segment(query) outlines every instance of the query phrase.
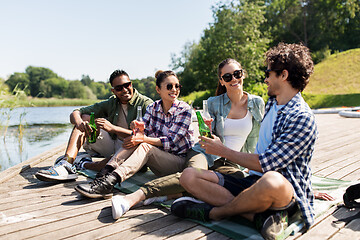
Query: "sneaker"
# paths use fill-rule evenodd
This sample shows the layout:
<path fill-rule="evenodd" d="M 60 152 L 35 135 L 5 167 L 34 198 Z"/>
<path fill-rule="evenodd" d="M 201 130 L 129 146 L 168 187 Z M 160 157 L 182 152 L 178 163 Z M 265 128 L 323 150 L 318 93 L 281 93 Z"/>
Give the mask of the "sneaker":
<path fill-rule="evenodd" d="M 112 216 L 114 220 L 118 219 L 126 213 L 130 208 L 129 203 L 125 200 L 123 196 L 121 196 L 117 195 L 112 198 Z"/>
<path fill-rule="evenodd" d="M 76 168 L 76 170 L 83 170 L 87 168 L 84 168 L 84 164 L 87 163 L 91 163 L 93 162 L 91 157 L 90 154 L 88 154 L 84 152 L 85 153 L 80 153 L 77 155 L 73 164 Z"/>
<path fill-rule="evenodd" d="M 356 201 L 352 199 L 350 199 L 347 193 L 344 193 L 343 198 L 345 208 L 346 207 L 351 209 L 354 208 L 360 208 L 360 203 L 359 203 Z"/>
<path fill-rule="evenodd" d="M 189 197 L 182 197 L 174 201 L 171 207 L 171 212 L 175 215 L 182 218 L 188 218 L 201 221 L 210 221 L 209 214 L 213 206 L 210 205 L 202 201 Z"/>
<path fill-rule="evenodd" d="M 112 194 L 113 188 L 117 182 L 117 178 L 111 173 L 109 173 L 104 176 L 99 178 L 95 178 L 95 180 L 91 182 L 86 184 L 82 184 L 75 186 L 75 190 L 79 192 L 80 194 L 89 198 L 100 198 L 102 197 L 106 199 L 112 197 L 113 193 Z"/>
<path fill-rule="evenodd" d="M 41 170 L 35 174 L 36 178 L 42 181 L 46 181 L 50 182 L 55 181 L 66 181 L 73 180 L 77 179 L 76 168 L 71 164 L 65 160 L 63 159 L 58 160 L 60 161 L 56 161 L 56 164 L 52 167 L 46 170 Z"/>
<path fill-rule="evenodd" d="M 266 211 L 262 213 L 258 213 L 254 215 L 254 220 L 256 227 L 260 232 L 264 239 L 268 240 L 272 240 L 279 239 L 279 238 L 284 232 L 288 225 L 288 212 L 284 210 L 280 211 Z"/>

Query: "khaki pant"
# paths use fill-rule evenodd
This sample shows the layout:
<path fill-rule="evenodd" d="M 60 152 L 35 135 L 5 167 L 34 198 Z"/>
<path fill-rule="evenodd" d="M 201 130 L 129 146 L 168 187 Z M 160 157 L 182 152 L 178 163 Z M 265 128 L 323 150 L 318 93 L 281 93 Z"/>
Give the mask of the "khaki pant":
<path fill-rule="evenodd" d="M 89 143 L 86 141 L 83 146 L 84 150 L 90 154 L 91 155 L 95 154 L 99 154 L 104 157 L 108 159 L 121 148 L 123 143 L 120 139 L 116 138 L 115 140 L 111 138 L 111 137 L 108 132 L 100 128 L 100 132 L 97 138 L 95 143 Z"/>
<path fill-rule="evenodd" d="M 138 171 L 146 164 L 156 176 L 163 176 L 175 173 L 183 170 L 185 162 L 185 158 L 173 154 L 165 151 L 161 150 L 155 146 L 145 143 L 141 143 L 140 145 L 131 149 L 120 149 L 111 159 L 108 164 L 114 168 L 116 173 L 121 177 L 122 181 L 124 181 L 133 175 Z"/>
<path fill-rule="evenodd" d="M 159 196 L 166 196 L 185 192 L 185 189 L 181 186 L 179 180 L 181 175 L 180 171 L 173 174 L 158 178 L 144 184 L 144 186 L 140 188 L 144 193 L 146 198 L 149 198 Z M 183 168 L 190 167 L 207 170 L 208 166 L 207 161 L 205 155 L 202 154 L 191 149 L 188 153 L 186 159 L 186 163 Z M 228 161 L 223 161 L 223 159 L 218 159 L 215 163 L 211 170 L 218 171 L 225 174 L 233 174 L 238 177 L 243 177 L 244 175 L 237 165 L 232 163 Z"/>

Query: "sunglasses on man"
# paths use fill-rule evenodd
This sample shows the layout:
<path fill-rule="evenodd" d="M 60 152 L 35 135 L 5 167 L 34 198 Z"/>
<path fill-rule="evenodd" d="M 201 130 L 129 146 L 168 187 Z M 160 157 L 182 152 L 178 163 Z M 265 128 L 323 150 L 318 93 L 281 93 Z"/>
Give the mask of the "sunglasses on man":
<path fill-rule="evenodd" d="M 178 84 L 176 84 L 174 85 L 169 83 L 169 84 L 166 85 L 167 90 L 169 90 L 169 91 L 173 89 L 174 86 L 176 88 L 174 89 L 181 90 L 182 85 Z"/>
<path fill-rule="evenodd" d="M 131 82 L 128 82 L 121 85 L 118 85 L 111 88 L 118 92 L 122 91 L 124 88 L 129 88 L 131 86 Z"/>
<path fill-rule="evenodd" d="M 240 79 L 243 75 L 243 70 L 236 70 L 232 73 L 234 74 L 228 73 L 224 74 L 221 78 L 226 82 L 228 82 L 232 81 L 233 77 L 236 79 Z"/>

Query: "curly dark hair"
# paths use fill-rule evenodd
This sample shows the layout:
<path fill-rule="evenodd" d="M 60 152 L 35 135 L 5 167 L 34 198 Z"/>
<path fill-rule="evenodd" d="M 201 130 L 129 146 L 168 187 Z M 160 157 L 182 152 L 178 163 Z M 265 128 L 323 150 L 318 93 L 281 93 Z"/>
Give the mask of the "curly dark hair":
<path fill-rule="evenodd" d="M 177 75 L 173 71 L 169 70 L 165 71 L 159 70 L 155 73 L 156 83 L 156 87 L 157 85 L 160 89 L 161 88 L 161 84 L 164 80 L 166 78 L 169 76 L 174 76 L 178 79 Z"/>
<path fill-rule="evenodd" d="M 130 79 L 129 75 L 123 70 L 115 70 L 110 76 L 109 81 L 112 86 L 112 84 L 113 80 L 117 77 L 124 75 L 125 75 Z"/>
<path fill-rule="evenodd" d="M 314 65 L 308 48 L 302 44 L 288 44 L 281 42 L 276 46 L 272 48 L 266 52 L 266 62 L 270 67 L 270 69 L 276 72 L 277 76 L 279 76 L 283 70 L 287 70 L 289 74 L 287 81 L 289 81 L 292 87 L 302 92 L 305 88 L 309 81 L 309 76 L 313 73 Z"/>

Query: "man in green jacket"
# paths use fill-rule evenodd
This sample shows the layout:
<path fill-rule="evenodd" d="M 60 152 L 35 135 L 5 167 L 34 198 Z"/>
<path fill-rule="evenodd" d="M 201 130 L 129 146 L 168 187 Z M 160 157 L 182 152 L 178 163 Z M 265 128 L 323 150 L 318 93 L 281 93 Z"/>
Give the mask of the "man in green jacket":
<path fill-rule="evenodd" d="M 43 181 L 64 181 L 77 179 L 76 170 L 85 168 L 100 171 L 115 152 L 122 147 L 122 140 L 131 135 L 132 131 L 129 128 L 130 122 L 137 118 L 137 107 L 141 106 L 143 112 L 145 112 L 147 106 L 154 101 L 141 94 L 133 87 L 128 74 L 122 70 L 115 70 L 110 76 L 109 80 L 112 87 L 111 90 L 113 94 L 109 99 L 89 106 L 74 110 L 70 115 L 70 122 L 74 125 L 65 154 L 56 160 L 55 165 L 46 170 L 41 170 L 35 174 L 36 178 Z M 92 130 L 89 125 L 90 113 L 94 112 L 98 135 L 95 143 L 89 143 L 86 138 Z M 92 162 L 90 155 L 100 155 L 106 158 L 102 161 L 98 162 Z M 77 157 L 79 150 L 82 146 L 88 154 Z"/>

